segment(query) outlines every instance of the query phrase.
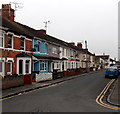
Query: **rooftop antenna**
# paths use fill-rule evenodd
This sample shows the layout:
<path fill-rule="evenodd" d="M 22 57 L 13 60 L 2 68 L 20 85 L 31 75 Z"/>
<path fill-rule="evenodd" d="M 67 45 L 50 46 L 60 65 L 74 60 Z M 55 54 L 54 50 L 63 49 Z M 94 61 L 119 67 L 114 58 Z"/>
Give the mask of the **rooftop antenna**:
<path fill-rule="evenodd" d="M 13 4 L 14 4 L 14 10 L 17 11 L 19 9 L 23 8 L 23 4 L 21 3 L 13 2 L 9 2 L 10 5 Z M 10 7 L 9 8 L 9 13 L 10 11 Z M 10 13 L 9 14 L 10 16 Z"/>
<path fill-rule="evenodd" d="M 85 47 L 87 50 L 87 41 L 85 39 Z"/>
<path fill-rule="evenodd" d="M 45 29 L 47 33 L 47 28 L 49 23 L 51 22 L 49 21 L 46 21 L 42 23 L 45 23 Z"/>

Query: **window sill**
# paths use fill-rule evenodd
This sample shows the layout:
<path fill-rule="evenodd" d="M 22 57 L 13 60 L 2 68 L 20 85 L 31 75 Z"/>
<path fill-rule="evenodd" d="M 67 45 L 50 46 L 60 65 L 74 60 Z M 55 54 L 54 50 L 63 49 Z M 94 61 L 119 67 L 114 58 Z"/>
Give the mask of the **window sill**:
<path fill-rule="evenodd" d="M 47 70 L 40 70 L 40 72 L 45 72 Z"/>

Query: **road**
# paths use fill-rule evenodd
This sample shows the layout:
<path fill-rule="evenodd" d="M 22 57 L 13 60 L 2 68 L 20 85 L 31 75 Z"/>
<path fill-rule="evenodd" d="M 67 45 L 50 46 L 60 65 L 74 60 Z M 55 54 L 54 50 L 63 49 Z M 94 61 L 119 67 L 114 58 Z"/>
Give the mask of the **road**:
<path fill-rule="evenodd" d="M 91 74 L 88 74 L 84 76 L 77 78 L 58 84 L 43 88 L 30 92 L 24 94 L 20 96 L 12 97 L 14 98 L 7 99 L 2 102 L 3 108 L 3 112 L 46 112 L 115 112 L 115 110 L 112 110 L 101 106 L 97 104 L 95 100 L 96 100 L 97 96 L 98 96 L 105 86 L 111 79 L 105 79 L 104 76 L 104 72 L 102 71 Z"/>

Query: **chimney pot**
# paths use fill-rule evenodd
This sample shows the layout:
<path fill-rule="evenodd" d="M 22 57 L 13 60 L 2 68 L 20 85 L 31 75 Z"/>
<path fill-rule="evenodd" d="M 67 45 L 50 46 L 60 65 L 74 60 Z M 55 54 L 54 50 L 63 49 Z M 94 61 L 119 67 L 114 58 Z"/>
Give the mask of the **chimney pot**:
<path fill-rule="evenodd" d="M 69 42 L 70 45 L 75 46 L 75 43 L 73 42 Z"/>
<path fill-rule="evenodd" d="M 82 50 L 82 43 L 78 42 L 80 43 L 77 43 L 77 47 L 81 48 Z"/>
<path fill-rule="evenodd" d="M 46 30 L 42 29 L 37 31 L 41 32 L 42 34 L 46 34 Z"/>

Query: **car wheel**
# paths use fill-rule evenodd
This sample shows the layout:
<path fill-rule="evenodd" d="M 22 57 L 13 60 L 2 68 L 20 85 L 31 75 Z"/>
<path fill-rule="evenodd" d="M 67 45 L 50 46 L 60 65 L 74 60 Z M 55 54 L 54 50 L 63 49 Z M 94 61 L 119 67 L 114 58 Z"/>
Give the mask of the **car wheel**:
<path fill-rule="evenodd" d="M 105 75 L 105 78 L 107 78 L 107 75 Z"/>

